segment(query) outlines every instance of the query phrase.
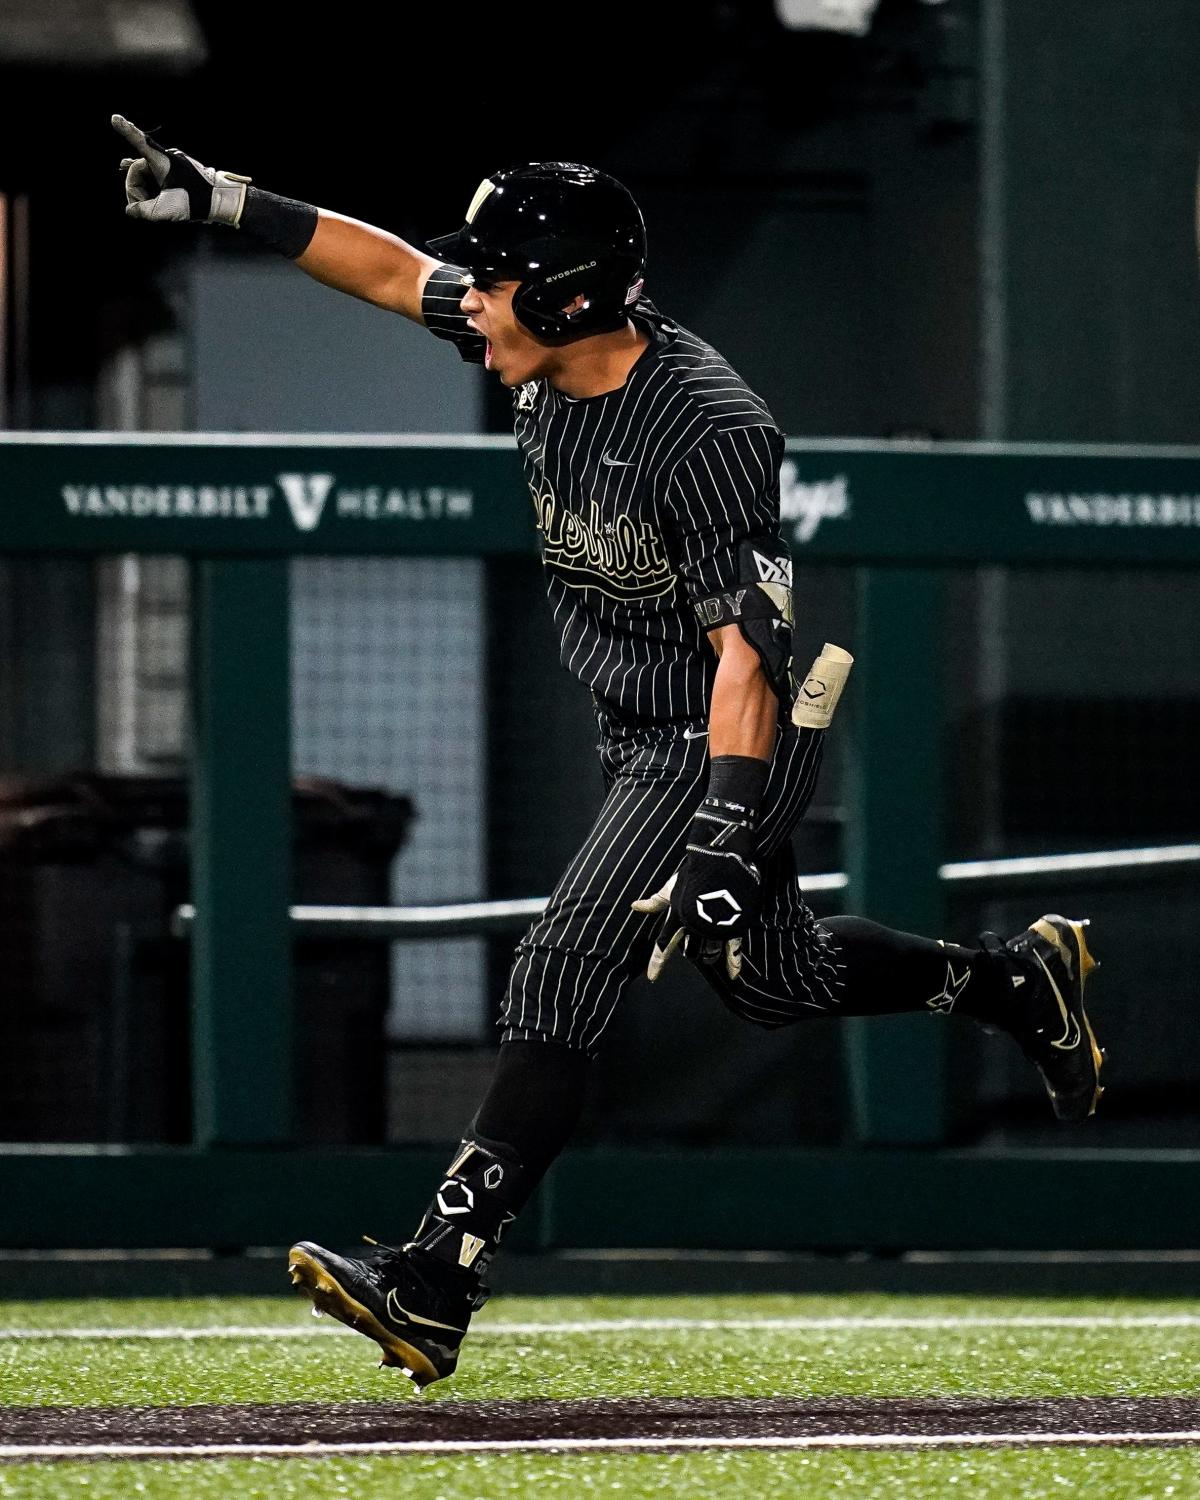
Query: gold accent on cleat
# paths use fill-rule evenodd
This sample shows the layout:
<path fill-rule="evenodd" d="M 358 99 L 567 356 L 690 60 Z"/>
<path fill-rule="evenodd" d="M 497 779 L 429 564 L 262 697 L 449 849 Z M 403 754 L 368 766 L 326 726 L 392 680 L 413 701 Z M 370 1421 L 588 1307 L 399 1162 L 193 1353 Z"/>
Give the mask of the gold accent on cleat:
<path fill-rule="evenodd" d="M 384 1352 L 379 1366 L 410 1367 L 412 1379 L 419 1389 L 441 1378 L 440 1373 L 425 1355 L 387 1330 L 366 1307 L 350 1296 L 326 1269 L 305 1251 L 293 1247 L 289 1254 L 289 1270 L 293 1272 L 293 1283 L 303 1285 L 316 1307 L 376 1342 Z"/>
<path fill-rule="evenodd" d="M 1089 1117 L 1094 1114 L 1104 1089 L 1100 1081 L 1101 1070 L 1106 1058 L 1105 1052 L 1100 1048 L 1082 1003 L 1083 992 L 1087 977 L 1100 966 L 1089 950 L 1084 929 L 1090 926 L 1090 919 L 1071 920 L 1063 918 L 1064 923 L 1074 931 L 1080 958 L 1080 979 L 1081 1013 L 1094 1064 L 1095 1074 L 1095 1090 L 1088 1113 Z"/>
<path fill-rule="evenodd" d="M 1067 943 L 1061 936 L 1053 924 L 1054 920 L 1064 921 L 1076 931 L 1081 950 L 1086 952 L 1086 945 L 1083 941 L 1080 924 L 1071 922 L 1067 919 L 1043 917 L 1031 925 L 1031 930 L 1041 937 L 1055 949 L 1065 965 L 1068 978 L 1074 978 L 1074 957 Z"/>
<path fill-rule="evenodd" d="M 1030 930 L 1052 946 L 1063 961 L 1068 977 L 1074 979 L 1074 964 L 1077 953 L 1079 962 L 1080 1019 L 1091 1051 L 1094 1073 L 1094 1091 L 1087 1113 L 1088 1118 L 1094 1114 L 1104 1089 L 1100 1082 L 1100 1074 L 1106 1055 L 1099 1046 L 1083 1003 L 1083 996 L 1086 980 L 1100 965 L 1088 948 L 1085 931 L 1090 925 L 1090 919 L 1069 919 L 1056 914 L 1048 914 L 1030 925 Z M 1035 951 L 1034 956 L 1041 964 L 1065 1015 L 1063 999 L 1045 965 Z M 1059 927 L 1069 928 L 1075 939 L 1075 954 Z M 1072 1042 L 1068 1050 L 1074 1050 L 1076 1043 Z M 1068 1039 L 1064 1036 L 1059 1047 Z"/>

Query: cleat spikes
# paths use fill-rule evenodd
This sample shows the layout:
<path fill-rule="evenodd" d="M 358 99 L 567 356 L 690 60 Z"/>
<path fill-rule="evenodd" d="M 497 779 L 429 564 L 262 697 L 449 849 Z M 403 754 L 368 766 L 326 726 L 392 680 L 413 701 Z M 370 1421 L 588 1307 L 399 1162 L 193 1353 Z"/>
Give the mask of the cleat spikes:
<path fill-rule="evenodd" d="M 311 1307 L 311 1316 L 316 1319 L 321 1319 L 324 1315 L 323 1311 L 319 1306 L 315 1304 Z"/>

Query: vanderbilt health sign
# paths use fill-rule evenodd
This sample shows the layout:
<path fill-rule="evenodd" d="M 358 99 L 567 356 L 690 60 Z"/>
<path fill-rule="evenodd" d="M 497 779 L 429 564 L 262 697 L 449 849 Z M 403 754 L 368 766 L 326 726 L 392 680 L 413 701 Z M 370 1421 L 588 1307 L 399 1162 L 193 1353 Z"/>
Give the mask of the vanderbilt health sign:
<path fill-rule="evenodd" d="M 525 489 L 512 439 L 304 439 L 170 435 L 129 439 L 115 435 L 38 434 L 0 437 L 0 550 L 175 551 L 194 554 L 387 553 L 473 554 L 531 549 L 534 541 Z"/>
<path fill-rule="evenodd" d="M 327 515 L 373 521 L 402 520 L 421 522 L 454 519 L 470 521 L 474 513 L 474 492 L 468 488 L 368 484 L 346 487 L 333 472 L 279 472 L 269 484 L 146 484 L 64 484 L 61 492 L 68 515 L 81 518 L 118 518 L 182 520 L 209 519 L 270 521 L 282 498 L 298 532 L 315 533 Z"/>
<path fill-rule="evenodd" d="M 479 555 L 532 551 L 536 543 L 535 518 L 511 438 L 300 438 L 196 435 L 0 434 L 0 552 L 167 552 L 199 555 L 378 554 Z M 1200 450 L 1017 446 L 791 442 L 781 472 L 780 507 L 784 533 L 799 564 L 806 559 L 868 563 L 1186 564 L 1200 562 Z"/>

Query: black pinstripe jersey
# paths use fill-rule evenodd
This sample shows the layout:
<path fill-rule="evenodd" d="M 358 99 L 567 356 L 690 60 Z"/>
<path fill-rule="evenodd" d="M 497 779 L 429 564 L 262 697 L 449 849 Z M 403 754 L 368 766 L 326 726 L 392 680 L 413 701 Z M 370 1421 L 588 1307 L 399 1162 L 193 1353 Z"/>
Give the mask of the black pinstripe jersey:
<path fill-rule="evenodd" d="M 534 505 L 551 605 L 561 636 L 562 663 L 622 720 L 659 721 L 706 718 L 717 660 L 692 604 L 736 583 L 739 543 L 752 536 L 779 548 L 779 473 L 784 441 L 766 406 L 714 349 L 642 300 L 632 310 L 633 319 L 651 338 L 621 388 L 597 397 L 571 399 L 541 380 L 513 390 L 515 431 Z M 482 363 L 486 340 L 469 328 L 458 304 L 464 292 L 461 269 L 442 265 L 428 279 L 423 306 L 425 324 L 436 336 L 453 342 L 464 359 Z"/>

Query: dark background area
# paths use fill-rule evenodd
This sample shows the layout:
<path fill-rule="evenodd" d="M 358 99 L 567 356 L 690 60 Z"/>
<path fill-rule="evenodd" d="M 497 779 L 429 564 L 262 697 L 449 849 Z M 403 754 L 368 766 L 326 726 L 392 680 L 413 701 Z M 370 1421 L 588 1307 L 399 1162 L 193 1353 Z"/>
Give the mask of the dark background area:
<path fill-rule="evenodd" d="M 768 0 L 561 7 L 527 5 L 513 18 L 470 6 L 448 18 L 349 4 L 318 24 L 281 24 L 277 12 L 200 1 L 193 8 L 206 55 L 179 72 L 108 59 L 81 24 L 73 62 L 32 66 L 12 43 L 26 0 L 10 0 L 0 15 L 0 121 L 5 137 L 0 190 L 30 197 L 29 368 L 14 369 L 12 425 L 92 425 L 96 371 L 115 345 L 171 320 L 156 272 L 194 249 L 194 231 L 148 233 L 123 219 L 114 108 L 207 162 L 250 173 L 260 184 L 378 223 L 417 242 L 456 224 L 479 176 L 501 164 L 545 157 L 585 159 L 622 176 L 643 202 L 651 236 L 650 291 L 684 321 L 698 324 L 767 393 L 791 433 L 882 435 L 915 429 L 943 436 L 1182 442 L 1192 434 L 1198 378 L 1192 215 L 1198 113 L 1191 77 L 1200 42 L 1200 10 L 1187 0 L 943 0 L 882 0 L 866 38 L 784 29 Z M 229 234 L 210 238 L 220 253 L 250 253 Z"/>
<path fill-rule="evenodd" d="M 170 321 L 170 309 L 148 294 L 164 264 L 193 251 L 194 230 L 149 233 L 123 219 L 118 143 L 107 122 L 115 109 L 207 162 L 250 173 L 258 183 L 371 221 L 418 242 L 459 222 L 476 181 L 494 166 L 532 158 L 585 159 L 624 177 L 644 205 L 651 238 L 650 292 L 705 330 L 771 397 L 792 432 L 880 432 L 908 424 L 964 436 L 973 432 L 974 247 L 977 16 L 972 0 L 932 8 L 915 0 L 885 0 L 868 39 L 784 31 L 767 2 L 689 4 L 522 7 L 519 19 L 469 7 L 445 19 L 362 5 L 341 6 L 336 23 L 281 25 L 276 12 L 202 2 L 193 7 L 207 46 L 207 61 L 177 76 L 139 66 L 8 68 L 0 100 L 6 151 L 0 188 L 31 197 L 30 363 L 23 425 L 90 425 L 96 371 L 115 346 Z M 232 234 L 212 238 L 221 253 L 247 253 Z"/>

